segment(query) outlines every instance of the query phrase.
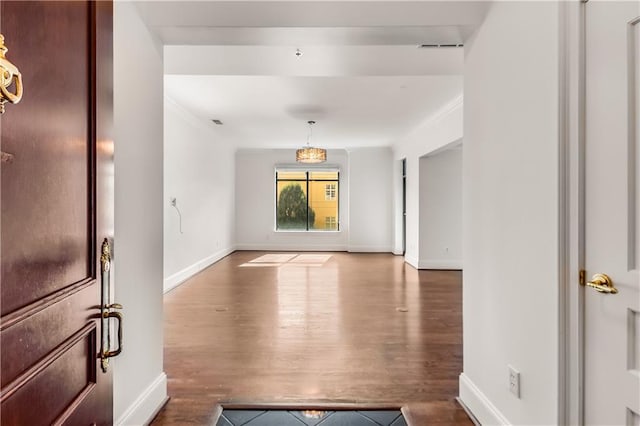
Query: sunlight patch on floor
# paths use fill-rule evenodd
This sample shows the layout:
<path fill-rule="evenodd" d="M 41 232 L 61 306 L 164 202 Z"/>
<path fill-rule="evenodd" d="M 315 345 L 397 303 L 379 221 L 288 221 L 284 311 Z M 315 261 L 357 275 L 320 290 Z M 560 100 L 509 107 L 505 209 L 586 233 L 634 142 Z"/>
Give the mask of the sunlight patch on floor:
<path fill-rule="evenodd" d="M 322 264 L 328 261 L 332 256 L 323 254 L 301 254 L 290 260 L 291 263 Z"/>
<path fill-rule="evenodd" d="M 240 265 L 240 267 L 278 267 L 282 265 L 282 263 L 256 263 L 248 262 L 250 263 L 245 263 Z"/>
<path fill-rule="evenodd" d="M 252 260 L 248 263 L 285 263 L 299 255 L 295 253 L 292 254 L 290 253 L 287 254 L 270 253 L 271 254 L 266 254 Z"/>
<path fill-rule="evenodd" d="M 311 267 L 321 267 L 333 256 L 328 254 L 294 254 L 290 253 L 284 254 L 273 253 L 260 256 L 246 263 L 239 265 L 239 267 L 273 267 L 290 266 L 294 267 L 298 266 Z"/>

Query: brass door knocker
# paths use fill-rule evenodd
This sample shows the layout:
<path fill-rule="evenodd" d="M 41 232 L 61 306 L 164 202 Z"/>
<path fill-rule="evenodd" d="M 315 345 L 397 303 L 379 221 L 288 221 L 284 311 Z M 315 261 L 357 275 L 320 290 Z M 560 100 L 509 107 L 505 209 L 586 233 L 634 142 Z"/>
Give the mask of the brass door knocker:
<path fill-rule="evenodd" d="M 4 43 L 4 36 L 0 33 L 0 114 L 5 113 L 5 103 L 18 104 L 22 98 L 23 90 L 22 79 L 21 74 L 16 66 L 7 60 L 5 56 L 8 50 Z M 15 93 L 13 93 L 9 90 L 12 85 L 15 85 Z"/>

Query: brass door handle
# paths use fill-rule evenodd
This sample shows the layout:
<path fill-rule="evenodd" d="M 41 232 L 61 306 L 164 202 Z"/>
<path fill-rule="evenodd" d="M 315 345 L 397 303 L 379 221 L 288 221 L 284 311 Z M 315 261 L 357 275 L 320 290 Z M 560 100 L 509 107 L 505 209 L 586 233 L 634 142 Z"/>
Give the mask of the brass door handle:
<path fill-rule="evenodd" d="M 7 102 L 14 104 L 19 103 L 22 98 L 23 92 L 23 87 L 21 74 L 16 66 L 6 59 L 6 54 L 8 50 L 4 43 L 4 36 L 0 33 L 0 114 L 4 113 L 5 109 L 4 104 Z M 15 93 L 10 93 L 9 88 L 13 84 L 15 84 Z"/>
<path fill-rule="evenodd" d="M 619 292 L 615 287 L 613 282 L 610 277 L 605 274 L 598 274 L 593 275 L 590 282 L 589 280 L 586 284 L 587 287 L 595 288 L 594 289 L 601 293 L 610 294 L 616 294 Z"/>
<path fill-rule="evenodd" d="M 123 344 L 122 340 L 123 318 L 122 314 L 119 312 L 104 310 L 103 313 L 103 318 L 107 319 L 114 318 L 118 320 L 117 337 L 118 342 L 118 346 L 116 350 L 105 350 L 102 355 L 102 358 L 105 359 L 119 355 L 121 353 Z M 117 304 L 109 305 L 109 308 L 114 307 L 114 305 L 118 306 L 121 310 L 122 306 Z"/>
<path fill-rule="evenodd" d="M 103 343 L 100 356 L 101 360 L 101 364 L 103 372 L 107 371 L 109 363 L 109 358 L 117 356 L 122 352 L 123 344 L 123 317 L 122 313 L 110 310 L 112 309 L 122 309 L 122 305 L 115 303 L 103 307 L 102 312 L 102 332 L 107 334 L 103 336 Z M 111 350 L 111 344 L 109 336 L 109 319 L 114 318 L 118 321 L 117 328 L 117 336 L 118 346 L 116 350 Z"/>
<path fill-rule="evenodd" d="M 102 371 L 106 373 L 108 369 L 109 362 L 109 358 L 117 356 L 122 352 L 123 346 L 123 317 L 122 313 L 115 311 L 123 309 L 122 305 L 115 303 L 109 303 L 111 291 L 110 292 L 111 254 L 111 246 L 108 238 L 105 238 L 102 243 L 100 260 L 101 268 L 102 303 L 101 314 L 101 345 L 100 354 Z M 113 318 L 117 320 L 117 338 L 118 344 L 117 349 L 111 351 L 110 320 Z"/>

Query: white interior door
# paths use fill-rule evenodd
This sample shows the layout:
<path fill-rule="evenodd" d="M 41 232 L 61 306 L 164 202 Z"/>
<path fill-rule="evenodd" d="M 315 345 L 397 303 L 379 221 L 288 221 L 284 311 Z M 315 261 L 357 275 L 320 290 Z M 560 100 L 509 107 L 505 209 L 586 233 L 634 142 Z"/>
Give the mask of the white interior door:
<path fill-rule="evenodd" d="M 591 281 L 594 274 L 601 273 L 609 276 L 618 291 L 617 295 L 602 293 L 591 287 L 585 287 L 584 408 L 584 420 L 587 425 L 640 425 L 640 277 L 638 271 L 640 267 L 640 145 L 639 141 L 640 85 L 640 1 L 590 1 L 586 6 L 586 99 L 585 264 L 587 281 Z"/>

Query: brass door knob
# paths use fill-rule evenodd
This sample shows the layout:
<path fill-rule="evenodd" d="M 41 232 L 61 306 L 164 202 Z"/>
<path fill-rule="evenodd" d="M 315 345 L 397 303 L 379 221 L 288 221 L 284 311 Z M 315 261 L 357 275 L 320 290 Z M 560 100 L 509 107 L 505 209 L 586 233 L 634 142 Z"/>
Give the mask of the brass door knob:
<path fill-rule="evenodd" d="M 596 273 L 592 276 L 591 281 L 586 282 L 586 286 L 594 289 L 601 293 L 612 294 L 616 294 L 619 292 L 615 287 L 613 282 L 610 277 L 605 274 Z"/>

